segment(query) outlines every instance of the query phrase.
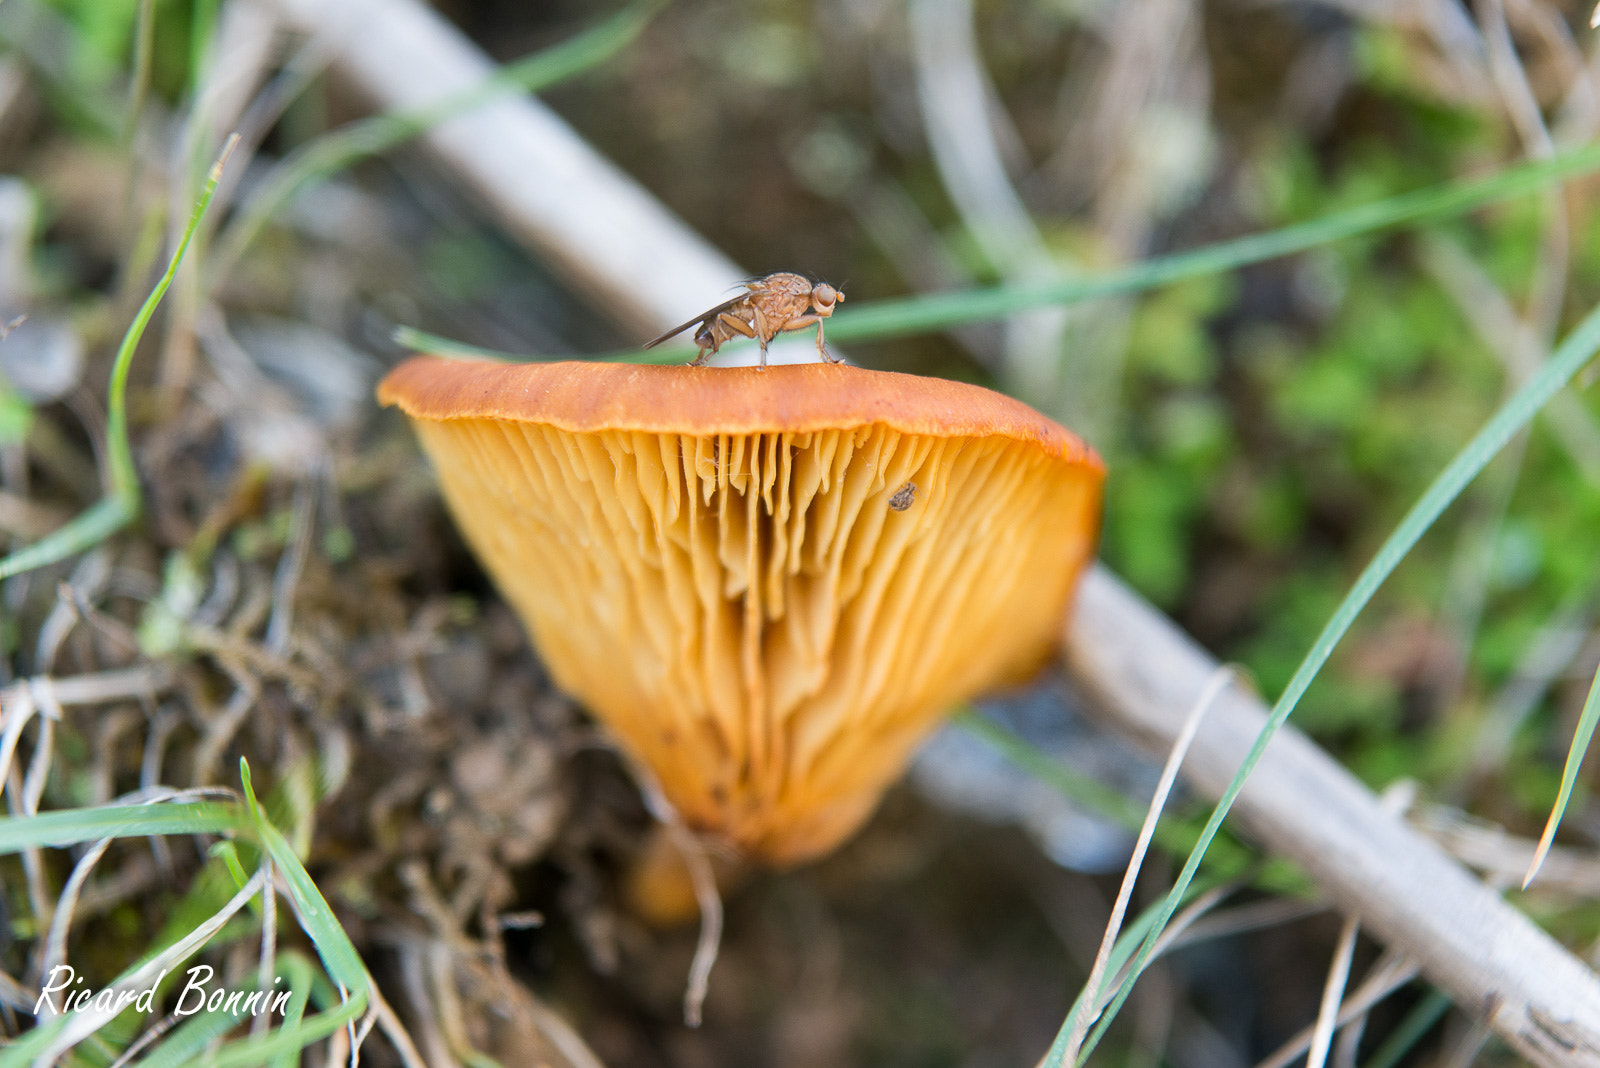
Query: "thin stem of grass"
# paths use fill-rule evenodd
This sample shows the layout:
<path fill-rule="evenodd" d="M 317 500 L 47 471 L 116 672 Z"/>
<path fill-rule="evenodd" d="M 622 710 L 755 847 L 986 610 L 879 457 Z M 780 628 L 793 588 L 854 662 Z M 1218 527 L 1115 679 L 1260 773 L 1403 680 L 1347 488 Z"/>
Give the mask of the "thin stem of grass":
<path fill-rule="evenodd" d="M 303 187 L 424 133 L 447 120 L 514 92 L 536 93 L 609 60 L 633 42 L 656 12 L 664 6 L 664 0 L 638 0 L 612 17 L 562 43 L 502 67 L 479 84 L 411 110 L 376 116 L 349 124 L 302 146 L 281 162 L 221 238 L 214 262 L 213 284 L 223 281 L 270 219 Z"/>
<path fill-rule="evenodd" d="M 1089 809 L 1132 831 L 1141 826 L 1145 812 L 1132 798 L 1088 776 L 1076 774 L 1015 733 L 969 706 L 962 706 L 951 716 L 951 722 L 985 742 L 1024 772 L 1048 784 L 1069 801 Z M 1193 837 L 1185 838 L 1158 829 L 1156 843 L 1170 850 L 1191 848 Z M 1169 825 L 1164 821 L 1158 827 L 1165 830 Z"/>
<path fill-rule="evenodd" d="M 1349 209 L 1318 219 L 1146 261 L 1127 268 L 1098 275 L 1078 275 L 1037 282 L 1017 283 L 961 293 L 936 293 L 840 308 L 828 325 L 829 338 L 848 341 L 917 334 L 1006 316 L 1025 309 L 1139 291 L 1189 278 L 1214 274 L 1296 253 L 1358 235 L 1451 216 L 1545 188 L 1560 181 L 1600 169 L 1600 143 L 1561 155 L 1510 167 L 1488 177 L 1458 180 Z"/>
<path fill-rule="evenodd" d="M 724 910 L 711 863 L 704 846 L 680 819 L 675 818 L 665 825 L 688 870 L 701 917 L 701 927 L 684 994 L 684 1021 L 688 1027 L 697 1028 L 701 1025 L 704 1002 L 708 992 L 709 980 L 720 949 L 724 920 Z"/>
<path fill-rule="evenodd" d="M 1549 852 L 1555 835 L 1569 802 L 1584 758 L 1600 719 L 1600 670 L 1596 671 L 1566 759 L 1560 788 L 1531 863 L 1522 883 L 1525 890 L 1535 879 Z"/>
<path fill-rule="evenodd" d="M 1356 989 L 1346 998 L 1336 1020 L 1336 1026 L 1347 1027 L 1370 1011 L 1372 1007 L 1415 978 L 1419 970 L 1415 964 L 1391 950 L 1379 959 Z M 1308 1027 L 1286 1042 L 1277 1050 L 1256 1064 L 1256 1068 L 1286 1068 L 1301 1058 L 1311 1046 L 1314 1029 Z"/>
<path fill-rule="evenodd" d="M 413 350 L 451 359 L 484 360 L 499 362 L 538 362 L 539 358 L 535 356 L 521 356 L 469 344 L 401 324 L 392 330 L 391 339 L 395 344 Z"/>
<path fill-rule="evenodd" d="M 1191 745 L 1206 712 L 1234 677 L 1232 666 L 1224 665 L 1216 670 L 1197 700 L 1174 743 L 1151 800 L 1137 840 L 1128 862 L 1119 892 L 1107 921 L 1103 939 L 1085 986 L 1087 991 L 1098 991 L 1118 936 L 1145 856 L 1183 760 Z M 1075 1064 L 1084 1038 L 1092 1021 L 1091 1002 L 1086 998 L 1069 1017 L 1070 1031 L 1056 1064 Z"/>
<path fill-rule="evenodd" d="M 1600 143 L 1562 155 L 1509 167 L 1489 177 L 1457 180 L 1327 215 L 1319 219 L 1152 259 L 1118 270 L 956 292 L 942 292 L 859 304 L 837 311 L 827 325 L 830 340 L 851 341 L 916 335 L 1007 316 L 1039 306 L 1072 304 L 1096 298 L 1139 292 L 1191 278 L 1225 272 L 1368 233 L 1450 217 L 1538 190 L 1600 169 Z M 397 343 L 442 355 L 521 362 L 540 360 L 537 356 L 511 354 L 477 347 L 401 326 L 394 331 Z M 644 351 L 629 349 L 582 358 L 602 361 L 668 364 L 688 357 L 692 348 L 685 343 Z"/>
<path fill-rule="evenodd" d="M 244 817 L 233 803 L 197 802 L 169 805 L 112 805 L 92 808 L 60 810 L 29 817 L 0 817 L 0 856 L 34 847 L 59 847 L 109 836 L 119 837 L 169 835 L 216 834 L 236 832 L 244 827 Z"/>
<path fill-rule="evenodd" d="M 1021 770 L 1053 787 L 1066 799 L 1091 810 L 1136 833 L 1144 820 L 1145 810 L 1120 792 L 1084 775 L 1078 775 L 1023 738 L 968 706 L 955 711 L 951 722 L 988 743 Z M 1253 850 L 1224 832 L 1214 843 L 1207 860 L 1216 872 L 1234 875 L 1254 865 L 1260 872 L 1255 885 L 1286 893 L 1300 892 L 1310 887 L 1309 879 L 1292 863 L 1279 857 L 1259 864 Z M 1186 854 L 1198 840 L 1201 828 L 1199 819 L 1168 817 L 1156 824 L 1153 841 L 1156 846 L 1174 854 Z"/>
<path fill-rule="evenodd" d="M 44 942 L 40 975 L 49 975 L 55 967 L 65 963 L 69 928 L 79 897 L 88 878 L 114 840 L 108 837 L 99 839 L 79 858 L 61 893 Z"/>
<path fill-rule="evenodd" d="M 1363 1068 L 1395 1068 L 1417 1044 L 1421 1039 L 1448 1011 L 1452 1004 L 1450 998 L 1441 991 L 1434 989 L 1410 1011 L 1401 1023 L 1366 1064 Z"/>
<path fill-rule="evenodd" d="M 133 144 L 148 95 L 152 70 L 155 0 L 139 0 L 134 28 L 132 73 L 128 104 L 122 132 L 122 140 L 125 147 Z"/>
<path fill-rule="evenodd" d="M 241 758 L 240 769 L 246 809 L 262 847 L 275 865 L 300 924 L 312 941 L 331 979 L 364 1005 L 371 982 L 361 958 L 287 840 L 266 818 L 255 797 L 247 764 Z"/>
<path fill-rule="evenodd" d="M 668 342 L 649 350 L 630 349 L 597 355 L 581 355 L 569 357 L 511 353 L 477 346 L 401 324 L 393 329 L 391 337 L 396 344 L 416 351 L 451 359 L 478 360 L 513 363 L 553 362 L 568 358 L 590 362 L 611 362 L 664 365 L 685 361 L 695 353 L 695 346 L 686 342 Z M 729 345 L 721 351 L 732 351 L 735 346 Z"/>
<path fill-rule="evenodd" d="M 1344 992 L 1349 976 L 1356 936 L 1359 929 L 1359 917 L 1351 914 L 1343 923 L 1325 985 L 1307 1059 L 1307 1068 L 1324 1068 L 1337 1024 Z"/>
<path fill-rule="evenodd" d="M 223 930 L 224 922 L 250 904 L 258 891 L 267 895 L 262 907 L 262 969 L 256 979 L 265 983 L 270 962 L 279 958 L 298 979 L 290 988 L 304 992 L 314 985 L 307 967 L 294 967 L 297 955 L 276 953 L 271 895 L 280 887 L 343 997 L 342 1003 L 302 1021 L 305 998 L 291 999 L 290 1010 L 279 1029 L 226 1046 L 210 1064 L 292 1063 L 294 1053 L 348 1025 L 367 1011 L 372 984 L 352 944 L 286 840 L 266 819 L 265 810 L 256 802 L 247 768 L 241 761 L 242 801 L 188 801 L 189 794 L 157 799 L 175 803 L 114 805 L 0 820 L 0 855 L 42 846 L 61 847 L 80 842 L 163 835 L 230 834 L 238 841 L 254 840 L 268 858 L 226 903 L 173 944 L 112 982 L 108 988 L 116 991 L 143 989 L 159 971 L 183 960 Z M 0 1062 L 27 1063 L 30 1058 L 57 1056 L 88 1038 L 117 1013 L 82 1011 L 47 1020 L 8 1047 Z M 144 1064 L 186 1064 L 239 1022 L 230 1012 L 193 1019 L 165 1039 Z M 169 1025 L 160 1025 L 139 1043 L 156 1041 Z M 51 937 L 58 947 L 65 934 L 64 920 Z M 93 858 L 81 862 L 78 872 L 87 872 Z M 59 947 L 49 957 L 59 959 Z"/>
<path fill-rule="evenodd" d="M 52 564 L 95 545 L 136 518 L 141 508 L 141 496 L 127 428 L 126 389 L 132 358 L 155 311 L 172 282 L 195 233 L 210 204 L 223 168 L 238 139 L 235 135 L 229 139 L 210 172 L 207 182 L 166 270 L 145 301 L 124 336 L 114 360 L 109 387 L 107 427 L 109 488 L 105 497 L 58 530 L 39 541 L 0 560 L 0 579 Z"/>
<path fill-rule="evenodd" d="M 1209 845 L 1268 745 L 1302 698 L 1335 647 L 1373 595 L 1447 507 L 1518 431 L 1524 428 L 1553 396 L 1566 386 L 1600 350 L 1600 307 L 1594 308 L 1552 354 L 1546 365 L 1507 401 L 1440 474 L 1381 547 L 1323 629 L 1273 709 L 1244 762 L 1224 792 L 1163 905 L 1162 916 L 1130 970 L 1129 980 L 1118 993 L 1086 1047 L 1091 1050 L 1124 1002 L 1155 945 L 1156 934 L 1177 908 Z"/>

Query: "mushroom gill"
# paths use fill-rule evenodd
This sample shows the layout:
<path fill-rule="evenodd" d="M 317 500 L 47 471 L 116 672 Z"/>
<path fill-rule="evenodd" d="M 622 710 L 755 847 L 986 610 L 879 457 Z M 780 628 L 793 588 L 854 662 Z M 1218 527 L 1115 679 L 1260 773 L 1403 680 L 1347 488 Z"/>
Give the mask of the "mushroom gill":
<path fill-rule="evenodd" d="M 918 743 L 952 706 L 986 688 L 1025 677 L 1046 659 L 1073 585 L 1095 545 L 1103 468 L 1097 456 L 1069 433 L 1017 402 L 978 387 L 836 365 L 719 369 L 580 364 L 503 365 L 419 357 L 396 369 L 379 388 L 380 399 L 410 415 L 464 537 L 527 625 L 557 684 L 586 702 L 689 824 L 770 863 L 789 864 L 826 852 L 857 828 Z"/>

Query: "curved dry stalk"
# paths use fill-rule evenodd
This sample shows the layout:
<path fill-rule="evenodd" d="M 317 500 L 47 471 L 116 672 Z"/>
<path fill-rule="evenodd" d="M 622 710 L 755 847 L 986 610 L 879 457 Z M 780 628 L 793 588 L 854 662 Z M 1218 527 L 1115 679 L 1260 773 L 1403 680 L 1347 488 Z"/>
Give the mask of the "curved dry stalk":
<path fill-rule="evenodd" d="M 48 977 L 56 967 L 65 963 L 69 927 L 78 899 L 89 876 L 115 839 L 109 837 L 98 840 L 86 850 L 75 865 L 59 897 L 42 950 L 40 970 L 41 978 Z"/>
<path fill-rule="evenodd" d="M 404 1068 L 426 1068 L 427 1063 L 421 1056 L 399 1016 L 386 1000 L 375 982 L 369 990 L 373 1008 L 370 1014 L 375 1024 L 383 1033 L 398 1056 Z"/>
<path fill-rule="evenodd" d="M 1113 905 L 1096 958 L 1084 986 L 1090 996 L 1081 1000 L 1071 1022 L 1071 1029 L 1061 1060 L 1062 1064 L 1076 1064 L 1085 1038 L 1094 1016 L 1091 1006 L 1096 1000 L 1145 856 L 1179 769 L 1207 710 L 1235 676 L 1232 666 L 1224 665 L 1217 669 L 1196 701 L 1172 747 L 1148 808 L 1147 815 L 1129 859 L 1118 895 Z"/>
<path fill-rule="evenodd" d="M 1321 900 L 1304 900 L 1292 898 L 1268 898 L 1214 913 L 1192 925 L 1182 938 L 1175 941 L 1172 948 L 1176 949 L 1200 942 L 1269 928 L 1320 914 L 1328 910 L 1328 902 Z"/>
<path fill-rule="evenodd" d="M 130 1043 L 107 1068 L 124 1068 L 145 1050 L 168 1033 L 177 1023 L 179 1019 L 175 1011 L 168 1014 L 142 1032 L 137 1039 Z"/>
<path fill-rule="evenodd" d="M 666 797 L 651 772 L 641 764 L 629 761 L 649 812 L 664 828 L 687 868 L 701 917 L 701 926 L 686 985 L 684 1000 L 684 1019 L 687 1026 L 697 1028 L 701 1025 L 703 1004 L 708 991 L 709 979 L 720 949 L 724 920 L 723 907 L 714 872 L 705 846 L 686 824 Z"/>
<path fill-rule="evenodd" d="M 722 904 L 711 865 L 704 845 L 679 819 L 667 824 L 669 833 L 680 852 L 689 871 L 702 921 L 684 995 L 684 1020 L 689 1027 L 699 1027 L 702 1021 L 702 1011 L 711 972 L 719 952 L 724 920 Z"/>
<path fill-rule="evenodd" d="M 1324 1068 L 1340 1012 L 1341 1003 L 1349 974 L 1360 919 L 1352 914 L 1344 920 L 1326 981 L 1317 1019 L 1313 1029 L 1306 1068 Z"/>

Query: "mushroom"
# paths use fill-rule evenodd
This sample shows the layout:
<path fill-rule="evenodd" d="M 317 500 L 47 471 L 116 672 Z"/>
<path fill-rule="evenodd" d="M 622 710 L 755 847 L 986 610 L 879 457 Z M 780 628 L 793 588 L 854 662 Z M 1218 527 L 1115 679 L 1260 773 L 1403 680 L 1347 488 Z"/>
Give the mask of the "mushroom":
<path fill-rule="evenodd" d="M 979 386 L 824 364 L 715 369 L 583 363 L 512 365 L 421 356 L 399 365 L 379 386 L 379 399 L 410 416 L 460 530 L 528 628 L 555 681 L 599 717 L 690 828 L 769 864 L 788 865 L 826 853 L 859 827 L 921 740 L 955 705 L 990 687 L 1026 678 L 1047 659 L 1074 584 L 1096 545 L 1104 465 L 1086 444 L 1023 404 Z"/>

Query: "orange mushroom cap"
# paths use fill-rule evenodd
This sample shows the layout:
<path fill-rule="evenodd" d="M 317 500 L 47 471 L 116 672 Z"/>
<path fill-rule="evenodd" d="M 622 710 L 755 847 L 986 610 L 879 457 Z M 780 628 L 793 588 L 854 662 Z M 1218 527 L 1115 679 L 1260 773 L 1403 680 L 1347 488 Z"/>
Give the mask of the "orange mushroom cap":
<path fill-rule="evenodd" d="M 859 827 L 919 742 L 952 707 L 982 690 L 1026 677 L 1048 657 L 1076 578 L 1095 550 L 1104 468 L 1098 456 L 1075 436 L 1019 402 L 979 387 L 942 380 L 823 364 L 717 369 L 578 363 L 512 365 L 418 357 L 399 366 L 379 385 L 378 398 L 410 415 L 463 535 L 527 625 L 557 684 L 582 699 L 645 768 L 688 824 L 771 863 L 794 863 L 826 852 Z"/>

